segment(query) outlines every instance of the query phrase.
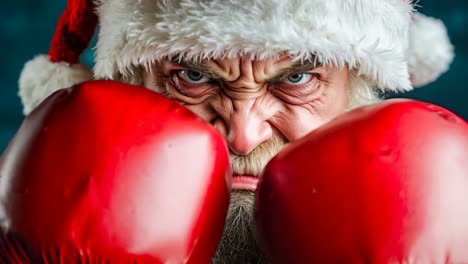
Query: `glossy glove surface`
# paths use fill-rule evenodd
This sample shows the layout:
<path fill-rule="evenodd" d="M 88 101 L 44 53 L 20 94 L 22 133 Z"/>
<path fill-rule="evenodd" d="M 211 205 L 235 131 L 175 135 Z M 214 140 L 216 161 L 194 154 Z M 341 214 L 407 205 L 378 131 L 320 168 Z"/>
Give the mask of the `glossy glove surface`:
<path fill-rule="evenodd" d="M 35 253 L 51 255 L 50 263 L 75 263 L 76 259 L 115 261 L 119 263 L 136 260 L 140 263 L 208 263 L 216 248 L 222 232 L 229 202 L 230 184 L 230 171 L 228 153 L 223 139 L 212 127 L 178 104 L 144 88 L 110 81 L 93 81 L 60 91 L 50 97 L 26 118 L 17 134 L 2 157 L 0 163 L 0 189 L 2 221 L 6 233 L 27 241 Z"/>
<path fill-rule="evenodd" d="M 468 263 L 468 128 L 467 123 L 445 109 L 426 103 L 401 99 L 387 101 L 349 112 L 312 132 L 300 141 L 292 143 L 277 155 L 267 166 L 260 181 L 256 196 L 256 218 L 258 230 L 264 247 L 272 258 L 273 263 Z"/>

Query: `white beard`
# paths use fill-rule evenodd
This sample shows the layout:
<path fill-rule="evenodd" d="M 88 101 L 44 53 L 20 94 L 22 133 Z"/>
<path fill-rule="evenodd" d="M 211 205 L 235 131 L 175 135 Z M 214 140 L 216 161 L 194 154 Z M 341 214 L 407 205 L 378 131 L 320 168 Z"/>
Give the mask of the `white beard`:
<path fill-rule="evenodd" d="M 253 213 L 254 199 L 254 193 L 250 191 L 234 191 L 231 195 L 231 202 L 222 239 L 219 245 L 215 256 L 212 260 L 211 264 L 254 264 L 267 263 L 266 258 L 259 245 L 256 236 Z"/>
<path fill-rule="evenodd" d="M 244 190 L 233 190 L 224 232 L 216 253 L 211 263 L 216 264 L 257 264 L 268 263 L 267 259 L 260 246 L 255 229 L 255 221 L 253 213 L 255 201 L 255 192 Z M 285 143 L 280 137 L 275 137 L 263 143 L 250 153 L 248 155 L 242 156 L 231 153 L 231 166 L 235 175 L 260 175 L 262 170 L 270 160 L 273 157 L 284 147 Z"/>
<path fill-rule="evenodd" d="M 237 155 L 231 152 L 230 157 L 232 170 L 234 175 L 251 175 L 260 176 L 260 175 L 264 168 L 273 157 L 284 147 L 286 143 L 281 137 L 275 136 L 259 145 L 252 151 L 246 155 Z"/>

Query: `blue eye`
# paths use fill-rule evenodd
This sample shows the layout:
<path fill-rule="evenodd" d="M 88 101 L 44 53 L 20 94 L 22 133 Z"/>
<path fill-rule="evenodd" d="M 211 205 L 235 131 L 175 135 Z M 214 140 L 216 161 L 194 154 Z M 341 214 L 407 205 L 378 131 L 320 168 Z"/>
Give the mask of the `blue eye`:
<path fill-rule="evenodd" d="M 182 70 L 178 72 L 177 75 L 185 81 L 189 83 L 198 84 L 205 83 L 210 81 L 210 78 L 207 77 L 201 73 L 196 71 L 190 70 Z"/>
<path fill-rule="evenodd" d="M 288 76 L 284 82 L 284 83 L 294 85 L 300 85 L 309 82 L 312 77 L 312 74 L 304 73 L 295 73 L 297 74 L 292 74 Z"/>

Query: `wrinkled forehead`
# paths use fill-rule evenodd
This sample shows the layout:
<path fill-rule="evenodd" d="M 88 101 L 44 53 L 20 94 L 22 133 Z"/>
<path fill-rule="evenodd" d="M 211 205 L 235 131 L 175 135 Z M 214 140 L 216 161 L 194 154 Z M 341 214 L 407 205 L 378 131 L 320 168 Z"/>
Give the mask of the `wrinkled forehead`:
<path fill-rule="evenodd" d="M 167 62 L 174 64 L 186 66 L 189 68 L 204 68 L 202 67 L 211 68 L 215 67 L 226 68 L 237 68 L 260 67 L 264 68 L 273 67 L 279 68 L 300 67 L 307 65 L 308 68 L 312 67 L 315 68 L 323 65 L 317 57 L 317 56 L 312 55 L 307 59 L 299 59 L 292 57 L 289 53 L 278 53 L 273 56 L 265 58 L 258 58 L 251 54 L 246 54 L 233 57 L 209 58 L 200 59 L 200 60 L 193 59 L 178 55 L 161 59 L 160 61 Z"/>
<path fill-rule="evenodd" d="M 200 61 L 193 61 L 182 58 L 172 59 L 163 59 L 150 66 L 149 73 L 155 71 L 169 72 L 178 69 L 190 69 L 202 74 L 213 79 L 220 79 L 228 81 L 232 81 L 245 75 L 244 79 L 250 79 L 253 75 L 259 81 L 265 81 L 270 79 L 284 77 L 293 74 L 308 72 L 321 68 L 321 72 L 326 72 L 330 70 L 330 67 L 322 68 L 320 63 L 316 60 L 293 60 L 286 53 L 277 57 L 262 59 L 258 59 L 247 57 L 226 58 L 214 59 L 204 59 Z"/>
<path fill-rule="evenodd" d="M 411 19 L 412 5 L 401 0 L 259 0 L 223 1 L 219 0 L 205 1 L 185 0 L 181 1 L 127 0 L 101 0 L 97 6 L 100 19 L 100 31 L 96 51 L 96 63 L 95 72 L 97 77 L 112 78 L 117 74 L 124 74 L 129 68 L 144 64 L 163 58 L 180 57 L 193 61 L 224 58 L 249 57 L 261 60 L 287 53 L 292 60 L 309 60 L 317 58 L 323 63 L 341 66 L 359 67 L 369 79 L 381 84 L 392 83 L 398 86 L 406 86 L 400 80 L 402 76 L 408 75 L 404 55 L 408 46 L 407 33 Z M 395 63 L 403 65 L 390 73 L 385 69 L 394 68 Z"/>

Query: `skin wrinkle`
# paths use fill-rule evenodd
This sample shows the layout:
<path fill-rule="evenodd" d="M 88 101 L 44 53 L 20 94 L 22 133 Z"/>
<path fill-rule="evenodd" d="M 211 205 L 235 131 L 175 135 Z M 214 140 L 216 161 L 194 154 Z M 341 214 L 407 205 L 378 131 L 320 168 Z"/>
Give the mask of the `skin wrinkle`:
<path fill-rule="evenodd" d="M 274 61 L 272 63 L 268 63 L 267 62 L 266 67 L 256 67 L 255 71 L 259 71 L 259 69 L 264 69 L 264 70 L 259 72 L 263 72 L 264 76 L 259 76 L 264 80 L 271 81 L 267 79 L 269 76 L 273 76 L 277 74 L 275 68 L 283 69 L 289 67 L 290 61 L 288 56 L 281 56 L 278 61 L 272 60 L 270 61 Z"/>
<path fill-rule="evenodd" d="M 254 61 L 241 58 L 239 60 L 240 73 L 241 73 L 237 80 L 242 80 L 248 83 L 250 82 L 255 83 L 256 83 L 254 75 L 257 73 L 252 69 L 256 68 L 253 66 Z"/>
<path fill-rule="evenodd" d="M 235 65 L 236 60 L 229 60 L 223 59 L 225 60 L 210 60 L 206 61 L 206 60 L 203 62 L 206 66 L 210 68 L 217 77 L 218 79 L 222 79 L 226 82 L 231 82 L 236 80 L 240 74 L 240 70 L 239 67 L 231 66 L 229 65 Z"/>
<path fill-rule="evenodd" d="M 318 98 L 316 102 L 316 103 L 318 106 L 314 109 L 316 114 L 323 117 L 323 118 L 327 118 L 324 116 L 322 116 L 322 114 L 318 109 L 326 103 L 326 98 L 327 100 L 329 95 L 327 89 L 324 89 L 323 93 L 322 95 L 324 96 Z M 328 120 L 326 121 L 331 121 L 329 120 Z"/>
<path fill-rule="evenodd" d="M 222 93 L 220 102 L 219 104 L 215 104 L 213 101 L 213 106 L 216 110 L 216 106 L 219 106 L 217 107 L 219 110 L 217 112 L 221 117 L 222 118 L 226 120 L 229 119 L 232 112 L 236 112 L 238 111 L 235 106 L 232 100 L 225 94 L 225 90 L 223 88 L 223 93 Z"/>
<path fill-rule="evenodd" d="M 317 99 L 319 96 L 323 91 L 323 85 L 320 84 L 320 82 L 316 82 L 316 86 L 313 91 L 308 90 L 306 91 L 301 91 L 301 89 L 284 92 L 280 90 L 275 90 L 272 92 L 277 93 L 280 95 L 286 96 L 285 101 L 286 101 L 291 105 L 298 106 L 306 104 L 309 102 L 313 103 L 314 99 Z"/>
<path fill-rule="evenodd" d="M 227 76 L 223 76 L 225 81 L 226 80 L 227 80 L 229 75 L 230 76 L 234 74 L 235 75 L 237 74 L 233 73 L 233 69 L 231 67 L 227 67 L 227 70 L 225 66 L 221 63 L 217 61 L 219 60 L 212 60 L 214 61 L 210 61 L 214 64 L 212 67 L 215 72 L 217 68 L 219 72 L 225 72 L 227 71 Z M 210 66 L 210 62 L 207 62 L 207 65 Z"/>
<path fill-rule="evenodd" d="M 256 97 L 260 97 L 264 95 L 268 92 L 267 85 L 263 84 L 259 84 L 254 86 L 252 84 L 249 88 L 249 83 L 242 80 L 239 80 L 232 84 L 230 83 L 222 84 L 221 86 L 223 91 L 225 95 L 234 100 L 243 100 L 252 99 Z"/>

